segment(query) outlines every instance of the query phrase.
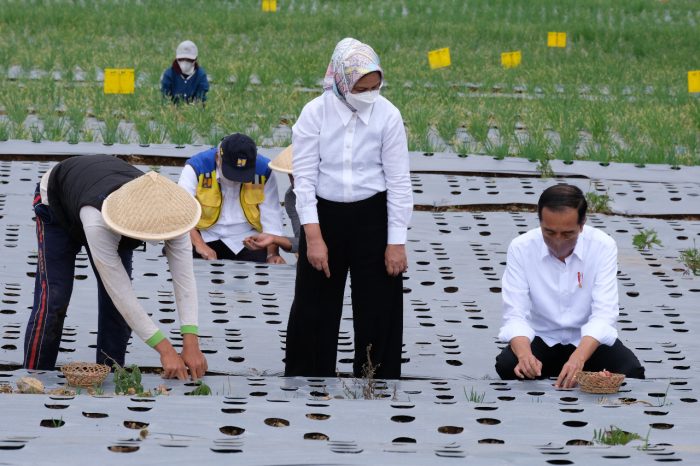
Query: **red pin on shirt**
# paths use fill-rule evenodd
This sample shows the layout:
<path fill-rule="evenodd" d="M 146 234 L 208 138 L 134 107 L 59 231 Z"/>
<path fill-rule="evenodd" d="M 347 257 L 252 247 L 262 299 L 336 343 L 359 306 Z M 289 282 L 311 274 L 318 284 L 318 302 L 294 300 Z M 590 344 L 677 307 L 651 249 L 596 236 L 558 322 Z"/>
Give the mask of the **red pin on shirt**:
<path fill-rule="evenodd" d="M 581 272 L 577 272 L 578 283 L 578 287 L 581 288 L 582 288 L 583 278 L 583 274 Z"/>

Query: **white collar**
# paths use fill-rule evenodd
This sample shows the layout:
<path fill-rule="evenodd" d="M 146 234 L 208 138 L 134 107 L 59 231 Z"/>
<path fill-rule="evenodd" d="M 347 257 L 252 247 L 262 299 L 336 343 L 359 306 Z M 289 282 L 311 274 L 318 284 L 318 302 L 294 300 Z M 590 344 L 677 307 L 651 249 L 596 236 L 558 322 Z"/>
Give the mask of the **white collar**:
<path fill-rule="evenodd" d="M 349 107 L 334 94 L 333 91 L 330 91 L 332 95 L 332 99 L 337 112 L 343 124 L 343 126 L 347 126 L 350 120 L 355 113 L 361 121 L 366 125 L 368 124 L 373 108 L 376 103 L 371 106 L 364 109 L 355 112 L 351 111 Z"/>
<path fill-rule="evenodd" d="M 585 248 L 584 234 L 586 230 L 585 224 L 582 230 L 577 239 L 576 245 L 572 253 L 564 259 L 566 260 L 575 255 L 581 262 L 584 262 Z M 545 242 L 544 243 L 543 235 L 541 235 L 542 239 L 541 253 L 541 259 L 543 259 L 551 254 Z M 558 258 L 555 259 L 559 260 Z"/>

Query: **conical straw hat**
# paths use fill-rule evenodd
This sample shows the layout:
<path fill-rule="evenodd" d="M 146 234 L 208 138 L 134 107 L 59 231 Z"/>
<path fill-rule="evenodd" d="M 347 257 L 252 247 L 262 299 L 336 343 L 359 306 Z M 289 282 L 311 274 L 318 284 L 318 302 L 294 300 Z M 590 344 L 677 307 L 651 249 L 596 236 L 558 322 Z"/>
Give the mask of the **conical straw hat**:
<path fill-rule="evenodd" d="M 102 205 L 102 215 L 105 222 L 111 229 L 122 235 L 145 241 L 155 241 L 172 239 L 190 231 L 198 223 L 201 213 L 201 207 L 197 200 L 177 184 L 153 171 L 151 171 L 125 184 L 108 196 Z"/>
<path fill-rule="evenodd" d="M 290 145 L 282 151 L 269 163 L 269 167 L 274 170 L 288 174 L 292 174 L 292 159 L 293 155 L 292 150 L 292 145 Z"/>

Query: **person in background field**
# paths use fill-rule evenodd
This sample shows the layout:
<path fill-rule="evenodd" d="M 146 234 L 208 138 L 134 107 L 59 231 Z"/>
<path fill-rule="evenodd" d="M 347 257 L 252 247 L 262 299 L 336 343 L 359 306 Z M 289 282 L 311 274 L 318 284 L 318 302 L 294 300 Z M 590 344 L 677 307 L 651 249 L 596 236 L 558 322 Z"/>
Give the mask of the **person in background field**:
<path fill-rule="evenodd" d="M 502 279 L 503 323 L 498 338 L 509 343 L 496 359 L 496 371 L 502 379 L 550 377 L 557 377 L 555 386 L 559 388 L 573 388 L 576 384 L 576 375 L 580 370 L 595 371 L 609 370 L 634 378 L 644 378 L 644 368 L 636 357 L 618 338 L 616 323 L 619 314 L 617 280 L 617 246 L 612 238 L 600 230 L 585 225 L 587 202 L 581 190 L 573 185 L 560 184 L 547 188 L 538 201 L 538 214 L 540 226 L 514 239 L 508 248 L 506 268 Z"/>
<path fill-rule="evenodd" d="M 194 257 L 209 260 L 226 259 L 266 263 L 284 263 L 284 259 L 279 256 L 279 248 L 273 244 L 255 251 L 244 248 L 244 240 L 254 234 L 264 231 L 274 235 L 282 235 L 282 216 L 276 182 L 267 158 L 257 153 L 257 146 L 251 138 L 243 134 L 235 133 L 224 138 L 218 146 L 199 153 L 188 159 L 177 183 L 198 200 L 202 208 L 202 216 L 190 235 L 194 249 Z"/>
<path fill-rule="evenodd" d="M 159 353 L 164 377 L 186 379 L 188 369 L 192 380 L 202 377 L 207 369 L 207 360 L 198 347 L 198 306 L 189 232 L 200 216 L 200 206 L 183 190 L 170 180 L 154 172 L 144 173 L 126 162 L 110 155 L 86 155 L 72 157 L 57 164 L 42 177 L 34 196 L 38 255 L 33 308 L 26 329 L 23 367 L 30 369 L 53 370 L 57 359 L 64 321 L 72 293 L 76 256 L 84 245 L 96 276 L 98 289 L 98 314 L 96 362 L 111 365 L 114 361 L 123 367 L 128 341 L 132 330 Z M 132 287 L 131 280 L 133 250 L 145 241 L 156 242 L 162 240 L 166 243 L 164 248 L 172 278 L 183 340 L 183 350 L 179 355 L 170 342 L 144 310 Z"/>
<path fill-rule="evenodd" d="M 350 271 L 355 351 L 353 368 L 354 376 L 361 377 L 370 357 L 377 378 L 399 378 L 401 374 L 403 315 L 403 293 L 402 274 L 407 268 L 405 245 L 413 204 L 406 134 L 400 111 L 379 93 L 385 74 L 372 47 L 347 37 L 337 44 L 324 79 L 324 93 L 307 104 L 293 128 L 293 168 L 297 211 L 302 225 L 294 298 L 287 327 L 285 376 L 336 376 L 336 356 L 346 279 Z"/>
<path fill-rule="evenodd" d="M 292 174 L 292 146 L 290 145 L 282 151 L 270 162 L 269 167 L 273 170 L 288 174 L 290 182 L 290 186 L 285 193 L 284 202 L 285 209 L 292 226 L 293 236 L 280 236 L 264 232 L 248 237 L 243 241 L 247 249 L 254 250 L 258 250 L 266 248 L 271 245 L 275 245 L 287 252 L 294 254 L 298 252 L 299 237 L 301 228 L 298 215 L 296 209 L 296 197 L 293 190 L 294 186 L 294 178 Z"/>
<path fill-rule="evenodd" d="M 176 57 L 171 66 L 164 71 L 161 78 L 161 92 L 163 96 L 170 99 L 175 103 L 179 103 L 183 102 L 188 103 L 200 102 L 204 103 L 206 100 L 206 95 L 209 89 L 209 84 L 206 72 L 198 63 L 198 50 L 196 45 L 192 41 L 186 40 L 179 44 L 176 50 Z"/>

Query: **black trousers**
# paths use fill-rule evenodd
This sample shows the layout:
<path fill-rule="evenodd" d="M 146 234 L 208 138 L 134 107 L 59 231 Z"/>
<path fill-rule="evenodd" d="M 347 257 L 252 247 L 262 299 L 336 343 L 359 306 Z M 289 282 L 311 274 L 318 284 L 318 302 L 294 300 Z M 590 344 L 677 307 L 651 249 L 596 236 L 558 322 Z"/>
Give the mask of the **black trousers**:
<path fill-rule="evenodd" d="M 631 350 L 624 346 L 618 338 L 612 346 L 600 345 L 585 364 L 583 369 L 587 371 L 600 371 L 606 369 L 611 372 L 624 374 L 629 378 L 645 379 L 645 369 Z M 557 377 L 570 356 L 576 349 L 576 345 L 567 345 L 557 344 L 550 347 L 539 337 L 535 337 L 531 343 L 531 348 L 534 356 L 542 362 L 542 378 Z M 496 358 L 496 370 L 501 379 L 517 379 L 514 369 L 518 361 L 509 344 Z"/>
<path fill-rule="evenodd" d="M 359 202 L 341 203 L 318 199 L 319 224 L 328 250 L 330 278 L 326 278 L 324 273 L 313 268 L 307 260 L 307 245 L 303 227 L 301 231 L 294 300 L 290 312 L 286 341 L 285 376 L 336 377 L 336 357 L 346 278 L 350 271 L 354 337 L 354 357 L 353 372 L 356 377 L 363 376 L 363 366 L 367 361 L 367 347 L 371 345 L 371 360 L 376 369 L 375 378 L 400 378 L 403 322 L 403 292 L 402 275 L 390 277 L 385 269 L 384 256 L 387 244 L 387 208 L 386 193 L 382 192 Z"/>
<path fill-rule="evenodd" d="M 224 259 L 262 263 L 266 263 L 267 259 L 267 253 L 266 249 L 254 251 L 244 248 L 237 254 L 232 251 L 222 240 L 217 240 L 205 243 L 217 253 L 217 259 Z M 202 256 L 198 254 L 194 247 L 193 250 L 193 258 L 201 260 Z"/>
<path fill-rule="evenodd" d="M 96 353 L 96 362 L 110 366 L 115 362 L 124 366 L 128 343 L 131 333 L 131 329 L 112 301 L 96 269 L 89 248 L 73 237 L 68 230 L 61 225 L 50 207 L 42 203 L 37 184 L 34 200 L 34 206 L 38 252 L 33 306 L 26 328 L 23 367 L 30 369 L 54 370 L 60 348 L 64 323 L 73 290 L 76 256 L 84 245 L 97 282 L 97 309 L 98 319 Z M 133 250 L 120 244 L 117 251 L 127 274 L 131 279 Z"/>

